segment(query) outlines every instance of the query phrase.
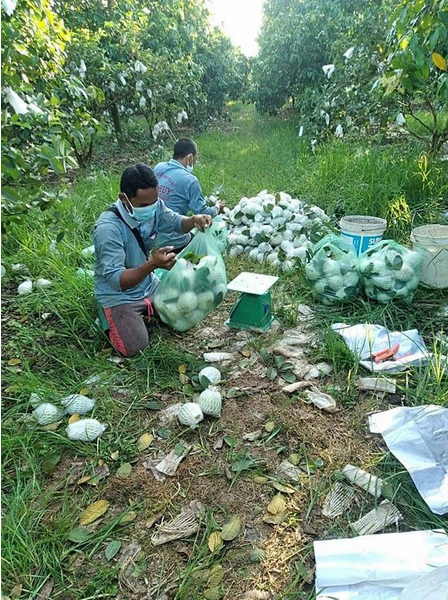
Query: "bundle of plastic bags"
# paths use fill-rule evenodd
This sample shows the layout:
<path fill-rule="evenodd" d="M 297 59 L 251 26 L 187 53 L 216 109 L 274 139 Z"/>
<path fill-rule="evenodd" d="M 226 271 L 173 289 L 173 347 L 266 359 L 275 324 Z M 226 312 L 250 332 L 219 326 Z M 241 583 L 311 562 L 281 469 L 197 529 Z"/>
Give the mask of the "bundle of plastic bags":
<path fill-rule="evenodd" d="M 360 283 L 359 266 L 358 259 L 353 246 L 338 235 L 330 234 L 313 246 L 311 252 L 312 257 L 305 267 L 306 277 L 316 299 L 325 304 L 330 305 L 340 303 L 354 298 L 358 294 Z"/>
<path fill-rule="evenodd" d="M 188 246 L 180 253 L 176 262 L 172 269 L 166 273 L 156 289 L 154 297 L 154 305 L 162 320 L 177 331 L 186 331 L 199 323 L 219 305 L 227 293 L 227 282 L 226 271 L 220 249 L 225 242 L 225 233 L 222 228 L 211 227 L 203 233 L 198 232 Z"/>
<path fill-rule="evenodd" d="M 412 301 L 414 295 L 419 283 L 422 258 L 420 254 L 405 247 L 392 240 L 383 240 L 373 246 L 360 257 L 360 269 L 366 293 L 368 297 L 385 304 L 393 300 Z"/>

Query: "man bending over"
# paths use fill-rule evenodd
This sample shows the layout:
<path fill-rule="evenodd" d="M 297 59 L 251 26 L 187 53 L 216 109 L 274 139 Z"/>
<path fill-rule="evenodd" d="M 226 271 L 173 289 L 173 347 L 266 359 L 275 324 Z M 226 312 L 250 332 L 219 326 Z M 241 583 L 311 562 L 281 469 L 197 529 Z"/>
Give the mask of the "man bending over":
<path fill-rule="evenodd" d="M 214 217 L 224 211 L 224 203 L 218 202 L 212 207 L 207 206 L 199 181 L 192 171 L 198 157 L 197 145 L 192 139 L 184 138 L 177 141 L 174 146 L 173 158 L 167 162 L 158 163 L 154 170 L 159 182 L 159 196 L 169 208 L 181 215 L 194 214 L 206 214 Z M 190 240 L 190 235 L 181 235 L 170 239 L 170 243 L 176 250 L 186 246 Z"/>

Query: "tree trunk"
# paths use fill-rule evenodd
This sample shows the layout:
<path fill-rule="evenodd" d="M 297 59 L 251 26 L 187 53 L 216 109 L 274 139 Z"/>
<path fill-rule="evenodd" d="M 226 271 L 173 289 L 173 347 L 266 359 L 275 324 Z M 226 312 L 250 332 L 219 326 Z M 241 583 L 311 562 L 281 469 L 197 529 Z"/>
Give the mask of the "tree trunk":
<path fill-rule="evenodd" d="M 118 108 L 116 104 L 112 104 L 110 108 L 110 112 L 112 117 L 114 128 L 117 140 L 119 142 L 122 137 L 122 132 L 120 118 Z"/>

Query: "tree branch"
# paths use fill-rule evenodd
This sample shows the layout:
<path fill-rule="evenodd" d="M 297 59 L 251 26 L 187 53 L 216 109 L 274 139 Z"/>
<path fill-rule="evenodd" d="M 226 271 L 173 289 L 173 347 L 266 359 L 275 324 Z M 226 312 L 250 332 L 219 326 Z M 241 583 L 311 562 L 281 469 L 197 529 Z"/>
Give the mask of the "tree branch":
<path fill-rule="evenodd" d="M 412 118 L 413 118 L 417 121 L 432 134 L 434 133 L 434 130 L 432 129 L 422 121 L 419 117 L 415 115 L 410 105 L 409 104 L 407 105 L 408 111 L 408 112 Z"/>

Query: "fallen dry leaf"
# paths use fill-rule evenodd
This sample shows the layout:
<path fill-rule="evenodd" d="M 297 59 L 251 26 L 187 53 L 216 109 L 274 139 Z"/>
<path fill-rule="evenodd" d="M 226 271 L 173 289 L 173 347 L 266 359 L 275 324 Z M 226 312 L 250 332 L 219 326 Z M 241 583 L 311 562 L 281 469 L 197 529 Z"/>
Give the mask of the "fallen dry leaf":
<path fill-rule="evenodd" d="M 139 451 L 143 451 L 147 449 L 150 446 L 154 439 L 153 435 L 149 433 L 144 433 L 138 438 L 137 443 L 137 448 Z"/>
<path fill-rule="evenodd" d="M 207 580 L 207 586 L 211 588 L 215 588 L 219 586 L 223 579 L 225 574 L 224 569 L 221 564 L 216 564 L 211 568 L 209 576 Z"/>
<path fill-rule="evenodd" d="M 266 513 L 263 517 L 262 519 L 265 523 L 274 525 L 278 525 L 282 523 L 288 515 L 288 511 L 285 510 L 285 511 L 278 513 L 274 515 L 270 513 Z"/>
<path fill-rule="evenodd" d="M 15 366 L 21 364 L 21 359 L 15 358 L 8 360 L 8 365 L 13 366 Z"/>
<path fill-rule="evenodd" d="M 108 509 L 110 505 L 109 501 L 102 499 L 104 500 L 99 500 L 89 505 L 84 511 L 81 515 L 79 521 L 80 525 L 87 525 L 93 522 L 105 513 Z"/>
<path fill-rule="evenodd" d="M 51 423 L 49 424 L 41 427 L 39 428 L 43 431 L 54 431 L 58 428 L 62 421 L 57 421 L 59 422 Z"/>
<path fill-rule="evenodd" d="M 239 535 L 241 527 L 241 517 L 238 515 L 233 515 L 230 520 L 225 523 L 222 529 L 221 536 L 224 541 L 231 541 Z"/>
<path fill-rule="evenodd" d="M 215 443 L 214 442 L 213 448 L 214 450 L 218 450 L 222 448 L 224 443 L 224 439 L 223 437 L 219 437 Z"/>
<path fill-rule="evenodd" d="M 213 552 L 219 548 L 222 547 L 223 543 L 222 537 L 220 532 L 216 531 L 211 534 L 208 540 L 208 546 L 211 552 Z"/>
<path fill-rule="evenodd" d="M 145 528 L 150 529 L 163 515 L 165 511 L 164 510 L 155 514 L 148 518 L 145 524 Z"/>
<path fill-rule="evenodd" d="M 257 484 L 264 484 L 268 482 L 269 480 L 267 477 L 259 475 L 253 475 L 252 478 L 253 482 Z"/>
<path fill-rule="evenodd" d="M 53 589 L 54 585 L 54 581 L 53 579 L 49 579 L 44 585 L 41 589 L 38 596 L 36 600 L 48 600 L 50 599 L 50 595 Z"/>
<path fill-rule="evenodd" d="M 82 477 L 77 481 L 78 486 L 79 485 L 83 485 L 82 484 L 87 482 L 93 477 L 90 475 L 86 475 Z"/>
<path fill-rule="evenodd" d="M 273 497 L 267 508 L 268 512 L 274 515 L 276 515 L 283 512 L 286 508 L 286 504 L 285 500 L 281 494 L 277 494 L 277 495 Z"/>
<path fill-rule="evenodd" d="M 19 598 L 22 593 L 23 584 L 18 584 L 14 586 L 11 591 L 11 598 Z"/>

